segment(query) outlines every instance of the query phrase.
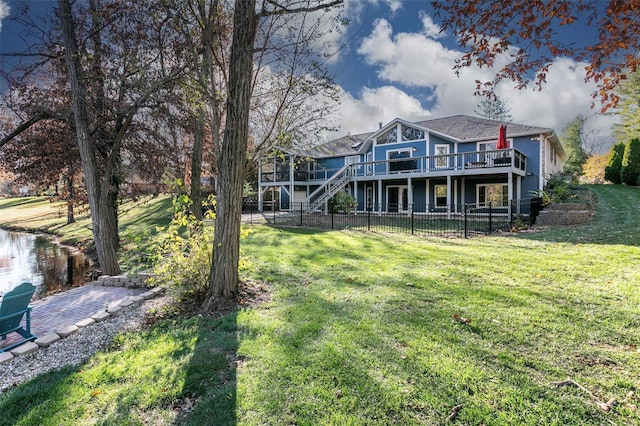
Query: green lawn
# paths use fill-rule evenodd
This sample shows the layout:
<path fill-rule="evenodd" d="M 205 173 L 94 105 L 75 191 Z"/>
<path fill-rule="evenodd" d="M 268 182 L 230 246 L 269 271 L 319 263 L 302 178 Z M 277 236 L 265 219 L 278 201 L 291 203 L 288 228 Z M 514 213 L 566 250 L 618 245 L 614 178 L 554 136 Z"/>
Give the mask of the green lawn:
<path fill-rule="evenodd" d="M 91 221 L 87 208 L 76 210 L 75 215 L 76 223 L 67 224 L 66 204 L 62 202 L 50 202 L 48 197 L 23 197 L 21 198 L 0 199 L 0 226 L 6 229 L 48 233 L 60 237 L 60 242 L 67 245 L 73 245 L 81 247 L 89 247 L 93 238 Z M 143 243 L 140 238 L 149 238 L 154 232 L 156 226 L 167 226 L 171 219 L 172 200 L 170 196 L 153 197 L 149 196 L 144 196 L 135 201 L 128 199 L 119 204 L 119 226 L 121 241 L 124 249 L 123 254 Z"/>
<path fill-rule="evenodd" d="M 455 425 L 568 425 L 639 424 L 640 351 L 640 252 L 639 237 L 640 190 L 619 186 L 593 186 L 600 208 L 594 220 L 584 225 L 507 236 L 468 239 L 430 238 L 343 231 L 326 232 L 256 226 L 242 242 L 242 253 L 250 262 L 243 275 L 266 286 L 272 294 L 269 302 L 216 319 L 199 317 L 161 321 L 145 332 L 119 337 L 108 352 L 94 356 L 83 368 L 52 373 L 0 395 L 0 424 L 102 424 L 291 425 L 443 424 L 456 406 Z M 569 378 L 584 387 L 553 385 Z M 595 403 L 616 400 L 606 412 Z"/>

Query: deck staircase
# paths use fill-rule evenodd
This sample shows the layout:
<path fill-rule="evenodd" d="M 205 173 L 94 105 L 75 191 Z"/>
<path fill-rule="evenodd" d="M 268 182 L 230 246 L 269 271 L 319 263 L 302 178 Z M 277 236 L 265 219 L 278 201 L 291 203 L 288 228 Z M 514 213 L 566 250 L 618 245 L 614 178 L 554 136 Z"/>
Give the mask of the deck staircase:
<path fill-rule="evenodd" d="M 306 200 L 308 207 L 310 213 L 318 209 L 326 203 L 332 197 L 340 191 L 352 180 L 353 168 L 353 164 L 348 164 L 339 170 L 326 182 L 309 195 Z"/>

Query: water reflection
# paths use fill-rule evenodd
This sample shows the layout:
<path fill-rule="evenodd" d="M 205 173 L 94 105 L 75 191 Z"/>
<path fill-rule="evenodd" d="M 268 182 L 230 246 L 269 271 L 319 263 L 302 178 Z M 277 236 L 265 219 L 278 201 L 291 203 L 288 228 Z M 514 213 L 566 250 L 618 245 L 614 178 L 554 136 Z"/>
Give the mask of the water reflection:
<path fill-rule="evenodd" d="M 32 282 L 38 289 L 38 294 L 44 294 L 55 292 L 82 285 L 88 281 L 87 276 L 91 268 L 90 262 L 80 253 L 71 252 L 68 248 L 52 244 L 48 238 L 31 234 L 11 232 L 0 229 L 0 295 L 4 294 L 22 282 Z"/>

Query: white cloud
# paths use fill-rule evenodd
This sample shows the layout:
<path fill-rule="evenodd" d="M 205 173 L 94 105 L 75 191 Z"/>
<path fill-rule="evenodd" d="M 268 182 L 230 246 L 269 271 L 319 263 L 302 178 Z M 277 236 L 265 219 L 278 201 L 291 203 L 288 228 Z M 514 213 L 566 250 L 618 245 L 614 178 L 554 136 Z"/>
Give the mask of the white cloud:
<path fill-rule="evenodd" d="M 357 51 L 366 63 L 375 67 L 378 77 L 387 83 L 384 87 L 366 89 L 360 101 L 375 109 L 374 99 L 367 93 L 390 93 L 391 89 L 395 90 L 394 99 L 412 99 L 411 88 L 427 88 L 433 91 L 435 104 L 430 107 L 431 114 L 436 117 L 460 114 L 474 115 L 481 98 L 473 96 L 477 81 L 491 81 L 496 69 L 480 69 L 474 66 L 463 69 L 458 78 L 453 71 L 456 59 L 461 57 L 462 52 L 446 47 L 442 42 L 438 27 L 428 15 L 420 14 L 424 30 L 420 33 L 395 33 L 386 19 L 375 20 L 370 34 L 362 42 Z M 542 91 L 537 91 L 533 82 L 529 82 L 528 89 L 516 90 L 512 81 L 503 81 L 496 89 L 496 93 L 507 103 L 514 121 L 552 128 L 561 134 L 564 127 L 579 114 L 592 118 L 586 122 L 588 126 L 601 127 L 601 136 L 606 137 L 615 118 L 594 115 L 597 110 L 591 109 L 591 95 L 596 89 L 595 84 L 583 82 L 585 63 L 578 63 L 568 58 L 557 58 L 551 67 Z M 377 100 L 383 104 L 387 115 L 384 119 L 396 117 L 411 119 L 405 115 L 407 103 L 389 102 L 389 98 L 382 97 Z M 509 60 L 509 55 L 504 55 L 495 61 L 498 68 Z M 394 87 L 397 83 L 405 88 L 406 92 Z"/>
<path fill-rule="evenodd" d="M 455 60 L 461 56 L 460 52 L 448 49 L 441 43 L 431 38 L 425 33 L 400 33 L 394 36 L 392 26 L 384 19 L 375 20 L 371 35 L 364 39 L 357 52 L 364 56 L 365 61 L 369 64 L 378 66 L 377 74 L 381 79 L 410 86 L 433 87 L 447 83 L 456 79 L 451 70 L 455 63 Z"/>
<path fill-rule="evenodd" d="M 375 131 L 378 127 L 379 122 L 387 123 L 397 117 L 411 121 L 423 119 L 431 115 L 430 111 L 426 110 L 421 106 L 420 101 L 397 88 L 392 86 L 385 86 L 376 88 L 363 88 L 357 98 L 345 91 L 340 92 L 340 106 L 337 120 L 340 126 L 338 134 L 342 135 L 348 132 L 354 134 Z"/>
<path fill-rule="evenodd" d="M 584 67 L 589 64 L 574 61 L 568 58 L 556 58 L 546 78 L 547 82 L 540 91 L 536 90 L 532 81 L 526 90 L 518 90 L 514 88 L 507 82 L 501 83 L 496 93 L 509 104 L 514 121 L 527 123 L 555 129 L 558 135 L 562 135 L 563 130 L 578 114 L 588 118 L 585 124 L 585 134 L 593 130 L 599 131 L 600 137 L 609 139 L 612 129 L 612 125 L 618 121 L 618 117 L 614 115 L 605 115 L 599 114 L 599 104 L 590 95 L 598 89 L 593 82 L 584 83 Z M 596 104 L 594 108 L 590 108 L 594 100 Z"/>
<path fill-rule="evenodd" d="M 2 0 L 0 0 L 0 32 L 2 28 L 2 20 L 8 16 L 9 16 L 10 10 L 10 9 L 7 3 L 6 3 Z"/>
<path fill-rule="evenodd" d="M 402 2 L 399 0 L 384 0 L 384 1 L 388 6 L 389 7 L 391 12 L 393 13 L 400 9 L 402 6 Z"/>
<path fill-rule="evenodd" d="M 345 0 L 344 4 L 349 12 L 350 17 L 359 21 L 361 14 L 366 11 L 369 6 L 377 6 L 381 3 L 386 4 L 392 14 L 398 10 L 402 8 L 402 0 Z"/>
<path fill-rule="evenodd" d="M 422 21 L 425 35 L 428 37 L 436 39 L 444 36 L 439 25 L 434 22 L 430 16 L 423 11 L 420 11 L 419 16 Z"/>

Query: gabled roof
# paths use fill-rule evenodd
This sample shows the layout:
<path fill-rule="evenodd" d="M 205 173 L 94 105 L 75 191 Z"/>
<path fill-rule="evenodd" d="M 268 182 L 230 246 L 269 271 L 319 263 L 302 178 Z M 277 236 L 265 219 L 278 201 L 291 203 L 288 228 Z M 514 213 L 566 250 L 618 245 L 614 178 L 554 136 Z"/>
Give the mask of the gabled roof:
<path fill-rule="evenodd" d="M 449 140 L 457 142 L 471 142 L 497 139 L 499 126 L 505 123 L 507 131 L 507 138 L 527 136 L 537 137 L 541 135 L 545 136 L 560 154 L 562 158 L 566 157 L 566 153 L 560 143 L 553 129 L 517 123 L 500 121 L 465 115 L 457 115 L 455 116 L 411 122 L 397 118 L 383 126 L 375 132 L 344 136 L 310 148 L 301 147 L 294 150 L 297 155 L 315 158 L 322 158 L 338 156 L 353 155 L 364 152 L 363 148 L 367 147 L 373 138 L 387 131 L 393 123 L 399 122 L 409 125 L 413 125 L 425 129 L 428 133 L 435 134 Z"/>
<path fill-rule="evenodd" d="M 295 149 L 295 154 L 305 157 L 318 158 L 340 156 L 357 154 L 362 144 L 374 133 L 369 132 L 355 135 L 349 135 L 338 138 L 316 146 L 307 148 L 303 147 Z"/>
<path fill-rule="evenodd" d="M 501 121 L 463 115 L 457 115 L 455 116 L 421 121 L 414 123 L 420 126 L 449 136 L 463 142 L 497 139 L 498 135 L 498 129 L 501 124 L 505 124 L 507 131 L 507 137 L 512 137 L 530 135 L 538 136 L 541 134 L 553 133 L 553 129 L 509 122 L 505 122 Z"/>

